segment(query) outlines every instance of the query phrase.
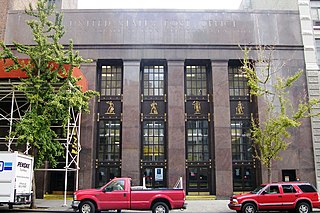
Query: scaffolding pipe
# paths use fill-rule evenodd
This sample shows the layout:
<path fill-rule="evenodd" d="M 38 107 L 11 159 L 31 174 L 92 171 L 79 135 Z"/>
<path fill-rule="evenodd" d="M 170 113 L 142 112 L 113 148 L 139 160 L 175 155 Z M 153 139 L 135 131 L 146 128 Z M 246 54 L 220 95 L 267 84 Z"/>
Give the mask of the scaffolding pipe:
<path fill-rule="evenodd" d="M 63 206 L 66 206 L 67 202 L 68 176 L 68 172 L 74 172 L 75 177 L 74 186 L 77 191 L 79 187 L 79 160 L 79 154 L 81 150 L 80 139 L 81 113 L 81 109 L 76 113 L 73 108 L 69 106 L 69 116 L 67 127 L 67 136 L 56 139 L 60 141 L 65 147 L 65 167 L 57 169 L 47 168 L 41 169 L 37 169 L 34 171 L 41 171 L 54 172 L 61 171 L 65 173 L 64 197 L 64 201 Z M 8 101 L 6 106 L 10 107 L 11 112 L 2 111 L 5 113 L 0 112 L 0 118 L 8 121 L 9 139 L 6 144 L 8 151 L 12 151 L 12 143 L 14 143 L 15 139 L 12 135 L 13 127 L 15 120 L 20 120 L 23 116 L 21 109 L 26 106 L 27 102 L 19 106 L 18 97 L 19 94 L 15 91 L 13 83 L 4 83 L 0 82 L 0 88 L 5 88 L 0 95 L 0 103 L 3 101 Z M 73 153 L 69 151 L 69 148 L 73 138 L 74 135 L 77 142 L 77 149 L 76 147 L 77 153 Z M 29 143 L 27 143 L 24 153 L 28 154 L 31 147 Z M 31 105 L 30 104 L 27 110 L 30 110 Z M 62 127 L 60 126 L 52 126 L 55 127 Z M 2 93 L 6 91 L 8 93 Z M 5 139 L 4 137 L 0 140 Z M 10 94 L 12 96 L 10 99 Z M 17 115 L 17 117 L 14 116 Z"/>
<path fill-rule="evenodd" d="M 77 157 L 76 164 L 76 181 L 75 188 L 76 192 L 78 190 L 79 182 L 79 168 L 80 170 L 79 165 L 79 153 L 81 149 L 80 144 L 80 134 L 81 128 L 80 130 L 81 120 L 81 108 L 79 109 L 78 126 L 77 125 L 78 129 L 77 135 L 78 137 L 77 150 L 77 154 L 76 159 Z"/>
<path fill-rule="evenodd" d="M 8 151 L 11 151 L 11 145 L 12 141 L 10 137 L 11 136 L 13 121 L 13 115 L 14 109 L 13 111 L 14 107 L 14 97 L 15 99 L 14 94 L 15 96 L 14 89 L 12 93 L 11 110 L 10 121 L 9 134 L 9 138 Z"/>
<path fill-rule="evenodd" d="M 68 163 L 69 159 L 69 152 L 70 136 L 70 117 L 68 118 L 67 133 L 67 144 L 65 145 L 66 151 L 66 157 L 65 174 L 65 181 L 64 198 L 64 202 L 63 206 L 67 206 L 66 199 L 67 201 L 67 184 L 68 176 L 67 178 L 68 171 L 68 167 L 69 167 Z M 70 113 L 70 106 L 69 108 L 69 115 Z"/>

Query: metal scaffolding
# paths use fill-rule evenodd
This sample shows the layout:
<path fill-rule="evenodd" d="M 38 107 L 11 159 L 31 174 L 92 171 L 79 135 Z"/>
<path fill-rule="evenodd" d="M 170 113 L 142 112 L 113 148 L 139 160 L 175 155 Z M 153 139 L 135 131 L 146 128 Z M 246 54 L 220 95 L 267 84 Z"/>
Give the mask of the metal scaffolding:
<path fill-rule="evenodd" d="M 12 132 L 13 132 L 15 123 L 22 119 L 25 112 L 30 109 L 30 105 L 23 93 L 17 90 L 16 86 L 20 84 L 20 81 L 15 81 L 11 79 L 0 79 L 0 150 L 14 151 L 20 151 L 29 154 L 31 147 L 27 144 L 25 147 L 17 146 L 17 138 L 13 137 Z M 64 199 L 64 205 L 66 205 L 68 174 L 70 172 L 75 172 L 75 183 L 74 188 L 78 191 L 79 180 L 79 154 L 81 150 L 80 139 L 81 112 L 75 111 L 74 108 L 69 108 L 69 117 L 66 129 L 67 133 L 65 137 L 58 138 L 65 150 L 65 164 L 63 168 L 47 168 L 37 169 L 34 171 L 43 171 L 48 172 L 61 171 L 65 172 Z M 62 126 L 52 126 L 52 129 L 62 129 Z"/>

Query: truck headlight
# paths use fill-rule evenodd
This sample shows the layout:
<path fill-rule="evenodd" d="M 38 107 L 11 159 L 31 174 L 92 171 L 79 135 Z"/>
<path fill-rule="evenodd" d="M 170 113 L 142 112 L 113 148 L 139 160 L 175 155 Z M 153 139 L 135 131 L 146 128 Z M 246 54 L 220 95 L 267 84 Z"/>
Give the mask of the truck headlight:
<path fill-rule="evenodd" d="M 231 201 L 232 204 L 238 204 L 238 203 L 237 199 L 233 198 Z"/>
<path fill-rule="evenodd" d="M 77 195 L 75 193 L 73 196 L 73 200 L 77 200 Z"/>

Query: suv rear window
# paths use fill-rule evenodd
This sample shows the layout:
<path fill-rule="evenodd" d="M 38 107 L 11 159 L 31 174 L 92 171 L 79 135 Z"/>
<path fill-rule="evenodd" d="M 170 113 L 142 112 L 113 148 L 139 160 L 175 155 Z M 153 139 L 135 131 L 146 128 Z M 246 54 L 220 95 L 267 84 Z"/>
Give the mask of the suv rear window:
<path fill-rule="evenodd" d="M 315 188 L 311 185 L 308 185 L 304 184 L 302 185 L 298 185 L 299 188 L 304 192 L 317 192 Z"/>

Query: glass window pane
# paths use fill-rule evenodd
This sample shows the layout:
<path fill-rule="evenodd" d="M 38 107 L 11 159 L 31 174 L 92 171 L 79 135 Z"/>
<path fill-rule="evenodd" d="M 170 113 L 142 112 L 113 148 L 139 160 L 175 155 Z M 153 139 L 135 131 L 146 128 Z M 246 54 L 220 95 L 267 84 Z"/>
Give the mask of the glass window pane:
<path fill-rule="evenodd" d="M 186 92 L 188 96 L 206 96 L 207 94 L 207 89 L 206 91 L 207 83 L 207 71 L 205 66 L 186 66 L 185 69 L 186 69 L 185 73 L 186 77 Z"/>
<path fill-rule="evenodd" d="M 100 121 L 99 124 L 99 138 L 100 136 L 99 145 L 99 160 L 102 161 L 119 161 L 120 159 L 120 148 L 121 144 L 120 137 L 121 139 L 120 132 L 120 127 L 121 129 L 120 121 Z"/>
<path fill-rule="evenodd" d="M 143 131 L 145 135 L 144 134 L 143 143 L 143 151 L 144 149 L 143 156 L 143 160 L 150 161 L 163 161 L 165 158 L 165 151 L 164 153 L 165 147 L 165 135 L 163 134 L 165 130 L 164 127 L 164 121 L 144 121 L 143 124 Z M 146 146 L 147 142 L 145 141 L 148 141 L 149 146 Z"/>
<path fill-rule="evenodd" d="M 165 88 L 164 81 L 164 66 L 145 66 L 143 70 L 143 85 L 144 89 L 143 89 L 145 97 L 146 96 L 163 96 L 164 94 L 164 86 Z M 146 90 L 147 87 L 150 90 Z"/>
<path fill-rule="evenodd" d="M 193 161 L 205 161 L 209 160 L 209 145 L 208 141 L 209 139 L 208 135 L 203 133 L 209 132 L 208 131 L 208 121 L 204 120 L 189 120 L 191 121 L 187 121 L 187 135 L 188 133 L 187 142 L 187 152 L 188 160 Z"/>
<path fill-rule="evenodd" d="M 104 65 L 102 66 L 101 83 L 101 96 L 117 96 L 121 95 L 122 79 L 122 66 L 118 65 L 107 65 L 109 66 Z"/>

